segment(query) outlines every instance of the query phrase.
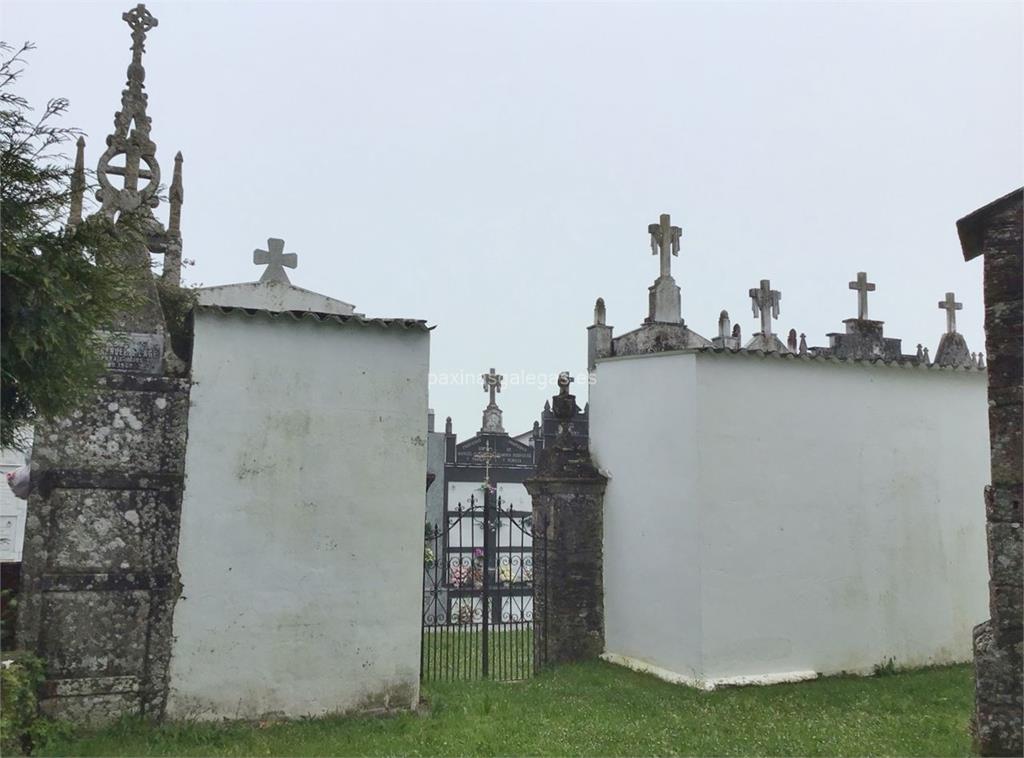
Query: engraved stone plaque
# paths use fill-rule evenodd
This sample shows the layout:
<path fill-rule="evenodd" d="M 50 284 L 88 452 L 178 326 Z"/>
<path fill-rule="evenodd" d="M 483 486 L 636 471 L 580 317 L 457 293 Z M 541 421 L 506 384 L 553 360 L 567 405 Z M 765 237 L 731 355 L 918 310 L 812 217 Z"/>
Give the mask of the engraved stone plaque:
<path fill-rule="evenodd" d="M 105 334 L 104 356 L 109 370 L 120 372 L 150 374 L 161 374 L 164 349 L 164 335 L 156 333 L 109 332 Z"/>

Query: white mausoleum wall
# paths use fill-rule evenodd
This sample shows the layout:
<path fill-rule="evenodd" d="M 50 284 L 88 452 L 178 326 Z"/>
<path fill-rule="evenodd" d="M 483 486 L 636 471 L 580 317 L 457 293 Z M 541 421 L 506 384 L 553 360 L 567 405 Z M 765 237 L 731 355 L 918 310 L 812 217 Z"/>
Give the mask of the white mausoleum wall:
<path fill-rule="evenodd" d="M 668 677 L 705 683 L 796 678 L 814 672 L 867 671 L 890 656 L 903 666 L 969 660 L 971 627 L 987 614 L 984 514 L 975 503 L 988 477 L 985 374 L 701 353 L 656 355 L 600 361 L 591 395 L 591 444 L 597 463 L 611 476 L 605 501 L 605 597 L 607 650 L 613 660 L 651 668 Z M 680 607 L 657 611 L 656 623 L 636 624 L 637 614 L 661 603 Z M 696 645 L 665 621 L 689 616 Z M 650 554 L 673 556 L 660 578 L 648 573 L 659 561 Z M 684 521 L 697 538 L 678 539 Z M 696 409 L 691 417 L 676 410 L 689 402 Z"/>
<path fill-rule="evenodd" d="M 295 716 L 385 706 L 412 707 L 418 696 L 427 402 L 428 331 L 328 322 L 200 310 L 196 313 L 192 395 L 178 560 L 183 588 L 174 613 L 168 713 L 171 717 L 244 718 L 273 713 Z"/>
<path fill-rule="evenodd" d="M 596 464 L 609 475 L 604 503 L 604 595 L 606 650 L 612 653 L 643 661 L 685 678 L 698 678 L 701 637 L 700 598 L 700 529 L 697 484 L 696 395 L 685 388 L 695 386 L 696 356 L 675 353 L 652 360 L 613 359 L 599 363 L 596 383 L 590 386 L 590 445 Z"/>

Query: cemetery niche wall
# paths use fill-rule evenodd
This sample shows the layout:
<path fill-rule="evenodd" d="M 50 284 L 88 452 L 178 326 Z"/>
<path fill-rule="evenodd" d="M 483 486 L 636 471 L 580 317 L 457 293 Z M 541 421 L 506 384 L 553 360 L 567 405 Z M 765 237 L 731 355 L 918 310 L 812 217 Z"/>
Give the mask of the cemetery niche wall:
<path fill-rule="evenodd" d="M 749 293 L 760 328 L 746 343 L 723 311 L 716 338 L 704 338 L 677 317 L 665 264 L 678 236 L 664 218 L 649 231 L 663 259 L 659 298 L 651 298 L 649 318 L 639 329 L 615 338 L 600 300 L 590 329 L 590 443 L 594 461 L 608 478 L 604 507 L 604 562 L 605 658 L 677 681 L 710 688 L 720 683 L 783 681 L 842 671 L 867 672 L 890 657 L 903 666 L 969 660 L 972 625 L 985 614 L 985 531 L 977 509 L 967 508 L 988 479 L 985 362 L 956 330 L 957 303 L 951 292 L 940 303 L 948 324 L 933 362 L 924 346 L 904 355 L 900 340 L 883 335 L 883 322 L 869 319 L 867 297 L 874 286 L 863 273 L 849 284 L 858 294 L 858 315 L 824 347 L 812 347 L 793 330 L 784 341 L 774 331 L 783 294 L 766 279 Z"/>

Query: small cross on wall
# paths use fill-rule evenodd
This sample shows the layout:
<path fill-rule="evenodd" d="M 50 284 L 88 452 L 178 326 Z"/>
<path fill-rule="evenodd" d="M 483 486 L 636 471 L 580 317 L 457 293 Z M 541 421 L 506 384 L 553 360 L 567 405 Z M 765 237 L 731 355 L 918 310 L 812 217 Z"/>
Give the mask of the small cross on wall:
<path fill-rule="evenodd" d="M 255 249 L 253 255 L 253 261 L 255 265 L 263 265 L 267 266 L 260 279 L 260 283 L 272 282 L 291 283 L 283 267 L 295 269 L 297 265 L 297 253 L 283 253 L 285 243 L 282 239 L 268 238 L 268 250 Z"/>
<path fill-rule="evenodd" d="M 963 308 L 962 303 L 956 302 L 954 292 L 947 292 L 944 300 L 938 302 L 938 307 L 946 311 L 947 325 L 947 333 L 956 333 L 956 311 Z"/>

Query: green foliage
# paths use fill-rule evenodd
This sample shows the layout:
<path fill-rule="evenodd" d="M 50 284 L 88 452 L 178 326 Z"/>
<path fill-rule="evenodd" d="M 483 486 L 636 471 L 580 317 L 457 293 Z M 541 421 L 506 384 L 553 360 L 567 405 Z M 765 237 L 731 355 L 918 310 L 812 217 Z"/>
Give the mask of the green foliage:
<path fill-rule="evenodd" d="M 894 658 L 890 657 L 891 658 L 885 659 L 880 663 L 876 663 L 873 667 L 873 674 L 878 677 L 889 676 L 899 673 Z"/>
<path fill-rule="evenodd" d="M 71 738 L 73 732 L 67 723 L 43 718 L 38 713 L 38 691 L 45 677 L 45 664 L 40 658 L 27 653 L 12 654 L 12 662 L 0 671 L 0 752 L 4 755 L 27 755 L 36 750 L 44 748 L 54 741 L 65 741 Z"/>
<path fill-rule="evenodd" d="M 598 661 L 552 669 L 522 683 L 483 681 L 434 683 L 423 689 L 430 706 L 426 715 L 404 714 L 390 718 L 334 717 L 279 723 L 234 723 L 180 722 L 155 726 L 136 719 L 47 747 L 52 755 L 114 755 L 465 756 L 529 755 L 600 756 L 631 755 L 809 755 L 969 756 L 970 738 L 965 725 L 972 710 L 973 691 L 970 665 L 903 672 L 891 677 L 827 677 L 808 682 L 761 687 L 735 687 L 705 693 Z"/>
<path fill-rule="evenodd" d="M 85 399 L 103 368 L 98 329 L 114 322 L 117 316 L 138 303 L 137 287 L 129 268 L 119 265 L 125 249 L 139 249 L 144 243 L 147 220 L 144 213 L 122 215 L 115 221 L 97 213 L 72 229 L 65 225 L 70 203 L 72 169 L 60 147 L 80 133 L 76 129 L 54 126 L 52 122 L 66 113 L 68 102 L 63 99 L 51 100 L 36 119 L 27 101 L 11 91 L 24 67 L 24 54 L 33 47 L 27 44 L 17 51 L 0 42 L 0 50 L 7 56 L 0 65 L 0 360 L 2 412 L 0 447 L 14 444 L 19 431 L 38 417 L 51 418 L 65 414 Z"/>

